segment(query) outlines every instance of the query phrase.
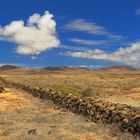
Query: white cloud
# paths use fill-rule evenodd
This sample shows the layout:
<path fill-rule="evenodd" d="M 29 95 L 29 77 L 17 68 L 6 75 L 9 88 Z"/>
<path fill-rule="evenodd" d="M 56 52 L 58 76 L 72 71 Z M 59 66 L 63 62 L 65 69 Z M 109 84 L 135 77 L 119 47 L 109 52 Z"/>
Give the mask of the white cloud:
<path fill-rule="evenodd" d="M 119 41 L 124 38 L 123 36 L 119 35 L 112 34 L 108 34 L 108 36 L 111 40 L 112 38 L 112 41 Z"/>
<path fill-rule="evenodd" d="M 38 58 L 36 56 L 32 56 L 31 58 L 32 60 L 36 60 Z"/>
<path fill-rule="evenodd" d="M 65 29 L 77 31 L 84 31 L 91 34 L 99 35 L 103 35 L 107 34 L 107 33 L 104 27 L 96 25 L 96 23 L 92 22 L 86 22 L 86 21 L 82 19 L 79 19 L 72 21 L 65 26 Z"/>
<path fill-rule="evenodd" d="M 72 21 L 66 25 L 65 24 L 64 29 L 72 31 L 81 31 L 86 32 L 90 34 L 97 35 L 101 35 L 105 36 L 114 40 L 118 40 L 123 38 L 123 36 L 114 34 L 110 32 L 107 31 L 106 28 L 98 25 L 94 22 L 89 22 L 83 19 L 79 19 Z"/>
<path fill-rule="evenodd" d="M 140 15 L 140 8 L 136 10 L 135 13 L 136 15 Z"/>
<path fill-rule="evenodd" d="M 3 40 L 16 43 L 19 46 L 16 48 L 16 52 L 20 54 L 27 55 L 31 55 L 29 54 L 36 55 L 51 48 L 56 47 L 58 47 L 60 43 L 61 42 L 57 39 L 56 32 L 56 23 L 54 19 L 53 20 L 53 15 L 46 11 L 42 17 L 40 14 L 36 13 L 29 17 L 29 18 L 26 25 L 23 20 L 13 21 L 10 24 L 3 27 L 0 26 L 0 40 Z"/>
<path fill-rule="evenodd" d="M 69 39 L 70 41 L 76 43 L 84 45 L 103 45 L 107 43 L 105 40 L 88 40 L 76 38 L 73 38 Z"/>
<path fill-rule="evenodd" d="M 77 46 L 73 46 L 65 45 L 61 45 L 61 48 L 72 50 L 77 51 L 84 51 L 88 49 L 87 47 L 79 46 L 81 47 Z"/>
<path fill-rule="evenodd" d="M 103 68 L 105 66 L 99 65 L 92 65 L 88 64 L 90 65 L 72 65 L 68 67 L 80 67 L 85 68 L 96 69 Z"/>
<path fill-rule="evenodd" d="M 102 50 L 97 49 L 93 50 L 89 50 L 81 52 L 70 52 L 70 51 L 66 53 L 64 53 L 64 55 L 69 56 L 76 57 L 80 57 L 92 59 L 109 60 L 109 61 L 122 62 L 128 64 L 135 65 L 139 64 L 140 56 L 140 42 L 136 42 L 138 43 L 134 43 L 129 47 L 123 48 L 119 48 L 119 49 L 111 53 L 108 53 Z"/>

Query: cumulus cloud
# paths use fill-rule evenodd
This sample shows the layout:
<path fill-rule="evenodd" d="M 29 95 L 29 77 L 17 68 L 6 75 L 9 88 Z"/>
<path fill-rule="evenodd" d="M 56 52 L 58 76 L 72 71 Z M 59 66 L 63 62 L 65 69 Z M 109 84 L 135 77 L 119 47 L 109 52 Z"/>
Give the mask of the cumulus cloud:
<path fill-rule="evenodd" d="M 76 38 L 72 38 L 68 40 L 71 40 L 69 41 L 76 43 L 84 45 L 102 45 L 106 44 L 106 41 L 104 40 L 88 40 Z"/>
<path fill-rule="evenodd" d="M 36 13 L 29 17 L 29 18 L 26 25 L 23 20 L 13 21 L 10 24 L 3 27 L 0 26 L 0 40 L 3 40 L 16 43 L 19 46 L 16 48 L 16 52 L 20 54 L 27 55 L 36 55 L 42 52 L 52 48 L 54 47 L 58 47 L 60 43 L 59 39 L 57 38 L 56 29 L 56 23 L 54 19 L 53 20 L 53 15 L 48 12 L 50 11 L 46 11 L 42 17 L 40 14 Z"/>
<path fill-rule="evenodd" d="M 118 40 L 123 38 L 123 36 L 114 34 L 110 32 L 107 31 L 106 28 L 96 24 L 95 22 L 89 22 L 83 19 L 76 19 L 78 20 L 74 20 L 70 22 L 66 25 L 65 24 L 64 29 L 72 31 L 81 31 L 86 32 L 90 34 L 97 35 L 101 35 L 105 36 L 114 40 Z"/>
<path fill-rule="evenodd" d="M 122 48 L 120 48 L 115 51 L 111 53 L 108 53 L 102 50 L 98 49 L 93 50 L 89 50 L 78 52 L 72 52 L 70 51 L 66 53 L 63 54 L 67 56 L 78 57 L 93 59 L 108 60 L 110 61 L 121 62 L 128 64 L 135 65 L 139 64 L 140 56 L 140 42 L 136 42 L 138 43 L 133 43 L 130 47 Z"/>
<path fill-rule="evenodd" d="M 140 8 L 136 10 L 135 13 L 136 15 L 140 15 Z"/>

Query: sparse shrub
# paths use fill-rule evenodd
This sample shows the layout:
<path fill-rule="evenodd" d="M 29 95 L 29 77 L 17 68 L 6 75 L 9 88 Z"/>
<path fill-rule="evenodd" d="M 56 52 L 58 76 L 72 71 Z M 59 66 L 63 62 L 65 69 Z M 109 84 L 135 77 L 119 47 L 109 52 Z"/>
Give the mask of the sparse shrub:
<path fill-rule="evenodd" d="M 82 96 L 84 97 L 88 97 L 93 96 L 93 92 L 91 88 L 92 87 L 88 87 L 84 89 L 83 90 L 81 93 Z"/>
<path fill-rule="evenodd" d="M 0 93 L 6 92 L 5 91 L 5 90 L 3 86 L 1 84 L 0 87 Z"/>

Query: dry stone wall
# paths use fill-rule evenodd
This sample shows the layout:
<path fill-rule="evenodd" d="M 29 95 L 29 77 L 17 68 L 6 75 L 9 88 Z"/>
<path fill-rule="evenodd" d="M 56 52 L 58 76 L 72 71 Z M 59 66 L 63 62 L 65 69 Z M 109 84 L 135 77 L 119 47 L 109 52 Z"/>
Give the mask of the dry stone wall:
<path fill-rule="evenodd" d="M 42 89 L 37 87 L 35 88 L 30 87 L 23 84 L 11 82 L 5 80 L 1 78 L 1 79 L 4 83 L 9 84 L 15 87 L 26 91 L 34 96 L 44 100 L 51 100 L 56 104 L 75 113 L 81 114 L 86 117 L 95 122 L 100 121 L 103 123 L 108 124 L 114 124 L 119 127 L 122 132 L 125 131 L 127 131 L 135 135 L 139 135 L 140 137 L 140 108 L 136 108 L 125 104 L 113 103 L 109 102 L 105 102 L 101 100 L 99 100 L 97 101 L 92 98 L 87 98 L 79 97 L 72 95 L 65 95 L 61 93 L 52 91 L 51 89 Z"/>

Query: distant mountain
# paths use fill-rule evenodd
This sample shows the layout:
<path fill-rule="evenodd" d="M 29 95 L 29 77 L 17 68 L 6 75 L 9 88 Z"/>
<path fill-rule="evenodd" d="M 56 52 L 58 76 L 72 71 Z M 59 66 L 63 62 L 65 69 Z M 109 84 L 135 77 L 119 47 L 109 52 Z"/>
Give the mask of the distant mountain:
<path fill-rule="evenodd" d="M 46 69 L 44 70 L 54 71 L 67 70 L 86 70 L 86 71 L 90 69 L 83 67 L 75 67 L 61 66 L 50 66 L 43 69 Z"/>
<path fill-rule="evenodd" d="M 130 66 L 122 65 L 117 65 L 119 66 L 115 65 L 117 66 L 113 66 L 100 69 L 101 70 L 112 70 L 110 71 L 114 70 L 113 71 L 117 70 L 124 71 L 134 71 L 138 69 Z"/>
<path fill-rule="evenodd" d="M 5 70 L 16 69 L 20 68 L 20 67 L 12 65 L 2 65 L 4 66 L 0 66 L 0 70 Z"/>

